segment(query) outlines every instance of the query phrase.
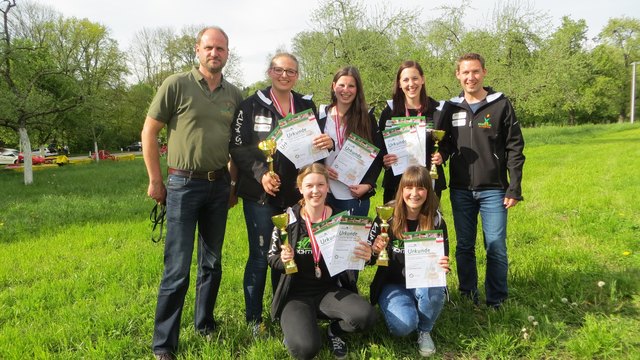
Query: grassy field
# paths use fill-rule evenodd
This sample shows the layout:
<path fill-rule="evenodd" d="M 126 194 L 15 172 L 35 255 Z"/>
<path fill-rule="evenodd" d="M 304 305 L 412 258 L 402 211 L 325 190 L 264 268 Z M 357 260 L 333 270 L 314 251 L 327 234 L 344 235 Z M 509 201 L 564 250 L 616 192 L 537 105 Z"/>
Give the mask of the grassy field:
<path fill-rule="evenodd" d="M 477 308 L 459 298 L 455 269 L 448 279 L 451 296 L 433 332 L 440 359 L 592 359 L 637 359 L 640 355 L 640 144 L 640 126 L 613 125 L 525 129 L 526 155 L 523 188 L 525 200 L 510 212 L 508 234 L 510 299 L 500 311 Z M 154 204 L 146 196 L 146 175 L 142 160 L 61 167 L 34 172 L 35 185 L 24 187 L 21 173 L 0 170 L 0 359 L 149 359 L 156 294 L 162 270 L 163 245 L 150 242 L 149 211 Z M 230 211 L 224 250 L 223 279 L 215 314 L 220 326 L 217 340 L 209 343 L 193 333 L 193 285 L 189 291 L 182 319 L 179 359 L 287 359 L 278 324 L 266 323 L 271 337 L 254 342 L 244 321 L 242 278 L 247 249 L 242 207 L 238 206 Z M 415 338 L 391 339 L 382 320 L 372 332 L 348 338 L 351 359 L 412 359 L 418 357 Z M 362 294 L 368 297 L 368 285 L 375 271 L 373 267 L 362 272 L 359 283 Z M 447 191 L 441 205 L 450 224 L 452 245 L 456 242 Z M 482 246 L 478 245 L 480 265 L 484 273 Z M 330 353 L 324 349 L 318 358 L 330 359 Z M 371 203 L 380 204 L 380 194 Z M 264 300 L 268 310 L 270 296 Z"/>

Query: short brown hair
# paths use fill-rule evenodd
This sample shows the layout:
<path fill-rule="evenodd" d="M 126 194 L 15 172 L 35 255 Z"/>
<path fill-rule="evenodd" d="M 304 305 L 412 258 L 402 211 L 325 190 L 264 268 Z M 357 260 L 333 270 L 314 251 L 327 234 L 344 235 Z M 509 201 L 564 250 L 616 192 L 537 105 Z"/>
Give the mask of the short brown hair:
<path fill-rule="evenodd" d="M 476 53 L 466 53 L 458 58 L 456 62 L 456 70 L 459 70 L 460 66 L 460 63 L 464 61 L 472 61 L 476 60 L 479 61 L 483 70 L 485 69 L 485 61 L 483 57 L 480 54 Z"/>

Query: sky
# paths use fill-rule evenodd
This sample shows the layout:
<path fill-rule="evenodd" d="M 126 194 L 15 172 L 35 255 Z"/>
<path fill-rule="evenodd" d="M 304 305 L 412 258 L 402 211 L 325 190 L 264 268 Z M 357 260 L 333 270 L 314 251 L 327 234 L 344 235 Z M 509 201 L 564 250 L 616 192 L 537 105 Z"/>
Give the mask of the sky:
<path fill-rule="evenodd" d="M 185 25 L 217 25 L 224 29 L 230 37 L 230 47 L 241 59 L 244 84 L 248 85 L 263 79 L 268 65 L 268 56 L 280 47 L 291 51 L 291 41 L 298 32 L 314 29 L 310 15 L 324 1 L 314 0 L 238 0 L 231 1 L 209 0 L 130 0 L 125 2 L 98 0 L 35 0 L 36 3 L 45 4 L 60 12 L 66 17 L 86 18 L 106 26 L 110 31 L 112 37 L 118 41 L 121 50 L 126 50 L 135 33 L 143 28 L 173 27 L 177 32 Z M 496 7 L 509 3 L 544 11 L 551 17 L 553 29 L 558 26 L 563 16 L 568 16 L 575 20 L 584 19 L 589 27 L 588 36 L 593 39 L 610 19 L 623 16 L 640 18 L 640 1 L 636 0 L 501 0 L 469 0 L 465 20 L 470 27 L 487 23 L 484 19 L 489 18 Z M 429 0 L 370 0 L 362 1 L 371 12 L 386 7 L 392 10 L 420 10 L 424 20 L 435 19 L 442 13 L 437 10 L 441 6 L 459 6 L 463 1 Z"/>

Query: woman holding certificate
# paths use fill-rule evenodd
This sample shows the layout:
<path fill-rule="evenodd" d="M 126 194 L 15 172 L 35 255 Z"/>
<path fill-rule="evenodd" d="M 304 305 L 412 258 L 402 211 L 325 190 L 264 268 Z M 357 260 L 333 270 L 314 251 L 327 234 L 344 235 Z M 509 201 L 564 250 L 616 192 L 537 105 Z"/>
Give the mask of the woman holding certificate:
<path fill-rule="evenodd" d="M 388 241 L 386 246 L 390 259 L 388 267 L 379 266 L 370 287 L 370 300 L 373 305 L 379 305 L 391 334 L 395 336 L 406 336 L 417 330 L 419 354 L 426 357 L 435 353 L 435 346 L 430 334 L 443 306 L 446 294 L 446 286 L 438 287 L 407 288 L 407 272 L 413 270 L 405 266 L 405 233 L 429 230 L 441 230 L 444 243 L 444 256 L 434 259 L 434 267 L 440 267 L 440 272 L 449 272 L 447 226 L 438 209 L 439 201 L 432 188 L 429 170 L 420 166 L 411 166 L 405 171 L 400 180 L 395 200 L 393 216 L 389 222 Z M 370 233 L 370 240 L 373 244 L 372 249 L 375 257 L 384 247 L 385 242 L 381 235 L 380 219 L 376 219 Z"/>
<path fill-rule="evenodd" d="M 426 125 L 434 129 L 438 124 L 441 107 L 440 103 L 428 96 L 425 87 L 425 79 L 422 67 L 415 61 L 408 60 L 403 62 L 397 72 L 394 84 L 393 99 L 387 101 L 387 105 L 381 114 L 378 126 L 381 132 L 392 125 L 392 118 L 399 117 L 425 117 Z M 383 199 L 385 204 L 394 199 L 401 174 L 395 175 L 391 166 L 398 161 L 397 154 L 387 153 L 387 149 L 383 142 L 381 150 L 383 157 L 382 161 L 385 171 L 382 186 L 384 190 Z M 433 163 L 437 166 L 438 177 L 435 181 L 434 188 L 439 199 L 442 191 L 446 188 L 446 179 L 441 165 L 443 161 L 442 156 L 438 153 L 431 155 L 433 151 L 433 141 L 427 135 L 425 153 L 427 166 Z"/>
<path fill-rule="evenodd" d="M 259 90 L 240 104 L 231 127 L 230 155 L 238 170 L 238 183 L 230 186 L 237 186 L 237 195 L 243 199 L 243 208 L 249 243 L 249 254 L 244 273 L 245 314 L 247 323 L 253 326 L 254 336 L 259 336 L 263 329 L 262 324 L 263 297 L 267 270 L 267 255 L 270 239 L 273 229 L 272 216 L 281 213 L 288 207 L 296 203 L 300 197 L 295 184 L 297 169 L 291 161 L 273 148 L 272 162 L 259 147 L 278 125 L 278 121 L 288 115 L 297 113 L 310 109 L 316 115 L 316 108 L 310 96 L 304 96 L 292 90 L 298 79 L 298 61 L 293 55 L 286 53 L 278 53 L 271 60 L 267 72 L 272 85 L 263 90 Z M 323 134 L 313 139 L 316 148 L 329 150 L 333 146 L 330 138 Z M 274 289 L 280 274 L 272 274 L 272 284 Z M 319 130 L 324 127 L 319 123 Z M 274 171 L 270 171 L 269 163 Z"/>
<path fill-rule="evenodd" d="M 334 76 L 331 87 L 331 105 L 321 105 L 319 109 L 319 119 L 326 119 L 324 133 L 330 136 L 334 144 L 334 149 L 325 160 L 330 176 L 328 201 L 338 212 L 349 210 L 351 215 L 362 216 L 368 216 L 370 204 L 370 197 L 374 195 L 376 182 L 382 167 L 381 158 L 378 150 L 382 145 L 382 137 L 377 125 L 373 112 L 368 109 L 359 72 L 354 66 L 348 66 L 339 70 Z M 348 141 L 347 145 L 365 155 L 360 159 L 347 159 L 336 162 L 337 157 Z M 357 136 L 350 139 L 351 134 Z"/>
<path fill-rule="evenodd" d="M 335 212 L 326 203 L 329 175 L 325 167 L 317 162 L 303 168 L 297 178 L 297 185 L 303 197 L 300 202 L 287 210 L 289 220 L 286 226 L 287 242 L 280 240 L 285 233 L 278 229 L 274 230 L 268 260 L 272 270 L 282 273 L 272 302 L 271 315 L 274 320 L 279 318 L 284 337 L 284 342 L 290 355 L 296 359 L 311 359 L 319 353 L 323 338 L 318 327 L 318 318 L 331 320 L 327 330 L 330 350 L 336 358 L 345 358 L 347 354 L 347 345 L 342 339 L 343 334 L 369 329 L 376 322 L 376 312 L 368 302 L 355 292 L 344 287 L 354 288 L 355 280 L 346 281 L 338 274 L 331 277 L 314 235 L 313 225 L 329 218 Z M 365 240 L 361 240 L 359 244 L 355 246 L 353 256 L 367 261 L 371 260 L 371 248 Z M 285 274 L 285 264 L 295 260 L 298 271 L 292 274 Z"/>

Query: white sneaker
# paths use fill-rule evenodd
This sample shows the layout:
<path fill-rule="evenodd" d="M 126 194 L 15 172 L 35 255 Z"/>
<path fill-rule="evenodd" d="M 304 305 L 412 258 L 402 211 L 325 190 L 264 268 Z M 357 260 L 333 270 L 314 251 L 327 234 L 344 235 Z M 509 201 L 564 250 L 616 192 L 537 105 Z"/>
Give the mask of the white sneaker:
<path fill-rule="evenodd" d="M 419 351 L 420 355 L 424 357 L 428 357 L 435 354 L 436 350 L 435 345 L 431 337 L 429 332 L 419 331 L 419 336 L 418 341 Z"/>

